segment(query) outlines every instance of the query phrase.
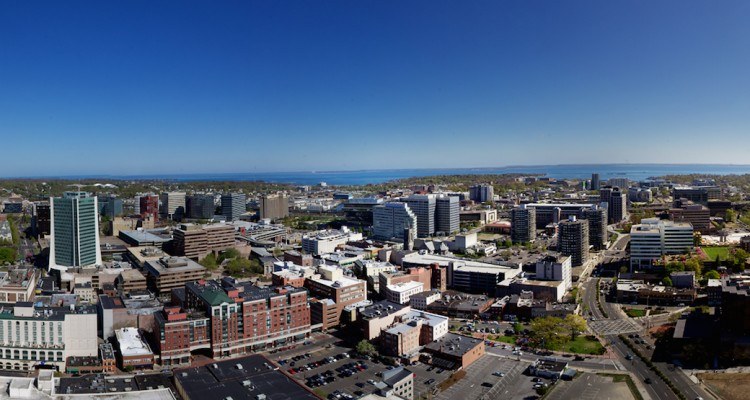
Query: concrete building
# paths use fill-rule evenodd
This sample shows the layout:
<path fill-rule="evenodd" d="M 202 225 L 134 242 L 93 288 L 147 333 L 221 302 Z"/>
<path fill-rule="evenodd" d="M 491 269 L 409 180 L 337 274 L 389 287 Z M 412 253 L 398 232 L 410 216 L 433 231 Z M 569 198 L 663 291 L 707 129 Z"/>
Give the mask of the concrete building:
<path fill-rule="evenodd" d="M 536 263 L 536 274 L 535 278 L 539 280 L 560 281 L 564 283 L 564 287 L 563 290 L 566 291 L 572 288 L 572 256 L 565 256 L 557 257 L 549 256 Z"/>
<path fill-rule="evenodd" d="M 386 286 L 384 291 L 387 300 L 400 304 L 409 304 L 411 296 L 420 293 L 422 293 L 425 289 L 423 282 L 412 281 L 408 282 L 404 282 Z"/>
<path fill-rule="evenodd" d="M 318 255 L 326 253 L 333 253 L 336 249 L 338 247 L 345 244 L 350 241 L 357 241 L 362 240 L 362 234 L 350 231 L 345 225 L 339 230 L 331 230 L 319 231 L 302 237 L 302 249 L 307 253 L 314 255 Z"/>
<path fill-rule="evenodd" d="M 304 340 L 310 333 L 311 319 L 306 290 L 292 287 L 258 287 L 249 282 L 238 282 L 230 278 L 224 278 L 220 281 L 194 282 L 185 285 L 186 301 L 186 308 L 204 311 L 209 318 L 209 329 L 211 341 L 211 350 L 214 357 L 220 357 L 254 352 L 280 345 Z"/>
<path fill-rule="evenodd" d="M 691 289 L 696 287 L 696 280 L 694 271 L 678 271 L 670 273 L 670 279 L 672 282 L 672 286 L 676 288 L 689 288 Z"/>
<path fill-rule="evenodd" d="M 49 202 L 35 202 L 33 208 L 32 225 L 34 233 L 38 235 L 46 235 L 50 234 L 51 230 L 51 207 Z"/>
<path fill-rule="evenodd" d="M 435 230 L 444 234 L 449 235 L 459 231 L 460 227 L 460 207 L 458 196 L 441 195 L 436 198 Z"/>
<path fill-rule="evenodd" d="M 147 279 L 149 287 L 159 293 L 169 293 L 171 289 L 184 287 L 186 283 L 197 281 L 203 279 L 203 275 L 206 271 L 205 267 L 190 259 L 185 257 L 164 257 L 157 260 L 145 261 L 144 270 L 147 274 Z"/>
<path fill-rule="evenodd" d="M 520 206 L 511 210 L 511 240 L 515 243 L 526 243 L 535 241 L 536 237 L 536 208 L 525 205 L 520 205 Z"/>
<path fill-rule="evenodd" d="M 469 196 L 470 200 L 481 203 L 492 202 L 494 199 L 494 187 L 490 184 L 477 184 L 479 185 L 474 185 L 469 188 Z"/>
<path fill-rule="evenodd" d="M 222 215 L 229 221 L 233 221 L 239 219 L 241 215 L 246 212 L 246 198 L 244 193 L 229 193 L 227 194 L 222 194 L 221 199 Z"/>
<path fill-rule="evenodd" d="M 413 309 L 418 310 L 426 310 L 429 305 L 441 299 L 441 292 L 436 289 L 432 289 L 434 290 L 425 291 L 415 294 L 410 297 L 410 305 Z"/>
<path fill-rule="evenodd" d="M 681 203 L 679 208 L 673 208 L 669 210 L 670 219 L 677 222 L 687 222 L 691 224 L 694 230 L 706 234 L 710 233 L 711 228 L 710 211 L 707 207 L 700 204 L 685 204 L 688 202 L 679 202 Z"/>
<path fill-rule="evenodd" d="M 203 219 L 207 220 L 213 218 L 215 213 L 214 196 L 209 194 L 194 194 L 186 197 L 186 214 L 188 218 L 195 219 Z"/>
<path fill-rule="evenodd" d="M 274 220 L 283 218 L 289 215 L 289 202 L 286 193 L 278 193 L 274 194 L 270 194 L 261 196 L 260 203 L 260 219 L 269 219 Z"/>
<path fill-rule="evenodd" d="M 571 256 L 573 266 L 579 266 L 584 264 L 588 260 L 589 242 L 589 225 L 587 220 L 577 220 L 575 216 L 571 216 L 568 220 L 560 223 L 558 227 L 559 230 L 558 241 L 559 252 L 566 256 Z"/>
<path fill-rule="evenodd" d="M 418 223 L 418 218 L 407 203 L 391 202 L 373 207 L 373 235 L 375 239 L 385 240 L 396 239 L 404 239 L 404 233 L 406 228 L 411 228 L 412 239 L 416 238 L 417 234 L 416 228 Z"/>
<path fill-rule="evenodd" d="M 97 325 L 97 315 L 94 306 L 50 307 L 36 307 L 30 302 L 18 302 L 12 307 L 7 307 L 0 311 L 0 368 L 7 370 L 32 370 L 41 365 L 52 366 L 63 371 L 66 358 L 74 356 L 96 356 L 98 352 Z"/>
<path fill-rule="evenodd" d="M 10 266 L 7 271 L 0 271 L 0 303 L 11 303 L 33 301 L 36 288 L 41 272 L 32 266 Z"/>
<path fill-rule="evenodd" d="M 183 217 L 185 213 L 186 203 L 186 192 L 165 192 L 161 194 L 160 199 L 161 205 L 160 214 L 166 218 L 177 221 L 180 221 Z"/>
<path fill-rule="evenodd" d="M 721 278 L 720 321 L 722 334 L 737 337 L 747 337 L 750 333 L 750 275 L 746 271 L 742 273 L 729 275 Z"/>
<path fill-rule="evenodd" d="M 585 209 L 582 212 L 581 219 L 588 221 L 589 237 L 589 243 L 593 248 L 593 249 L 598 251 L 606 249 L 609 242 L 607 227 L 607 221 L 608 215 L 607 208 L 595 206 L 594 207 Z"/>
<path fill-rule="evenodd" d="M 490 224 L 497 221 L 498 217 L 497 210 L 493 209 L 481 209 L 477 210 L 464 210 L 460 211 L 459 216 L 460 222 L 471 222 L 478 221 L 481 225 L 485 225 Z"/>
<path fill-rule="evenodd" d="M 693 248 L 693 228 L 690 223 L 661 220 L 657 218 L 642 219 L 641 224 L 635 225 L 631 228 L 630 257 L 631 268 L 650 268 L 653 263 L 664 255 L 684 254 Z"/>
<path fill-rule="evenodd" d="M 457 260 L 448 264 L 447 271 L 448 287 L 464 292 L 473 293 L 494 294 L 498 283 L 504 280 L 517 276 L 521 272 L 520 267 L 518 269 L 499 265 L 475 262 L 471 262 L 467 260 Z"/>
<path fill-rule="evenodd" d="M 401 366 L 388 370 L 387 370 L 382 373 L 382 383 L 386 385 L 388 389 L 387 392 L 406 400 L 413 400 L 414 396 L 413 381 L 414 381 L 415 373 Z"/>
<path fill-rule="evenodd" d="M 99 213 L 101 216 L 106 217 L 113 219 L 116 217 L 123 215 L 123 203 L 122 199 L 120 199 L 113 195 L 98 195 L 97 198 Z"/>
<path fill-rule="evenodd" d="M 437 201 L 436 200 L 436 196 L 432 194 L 426 195 L 414 195 L 401 199 L 400 201 L 407 204 L 417 218 L 417 237 L 428 237 L 433 235 L 436 230 L 436 221 L 435 223 Z"/>
<path fill-rule="evenodd" d="M 620 222 L 626 219 L 628 215 L 627 212 L 627 194 L 617 186 L 612 189 L 611 196 L 609 202 L 608 212 L 609 222 L 615 224 Z"/>
<path fill-rule="evenodd" d="M 98 265 L 102 265 L 102 261 L 99 238 L 99 222 L 97 198 L 85 192 L 66 192 L 61 198 L 50 198 L 51 210 L 51 222 L 49 268 L 65 270 L 69 267 L 94 267 Z"/>
<path fill-rule="evenodd" d="M 234 244 L 235 229 L 232 225 L 220 223 L 208 225 L 182 224 L 178 228 L 173 231 L 173 251 L 175 255 L 196 259 L 201 258 L 213 251 L 223 251 L 231 248 Z"/>

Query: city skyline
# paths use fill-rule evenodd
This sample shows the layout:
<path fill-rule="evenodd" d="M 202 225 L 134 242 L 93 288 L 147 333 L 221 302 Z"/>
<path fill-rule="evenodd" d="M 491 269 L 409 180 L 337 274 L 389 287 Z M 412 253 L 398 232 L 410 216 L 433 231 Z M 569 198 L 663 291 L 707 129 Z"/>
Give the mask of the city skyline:
<path fill-rule="evenodd" d="M 510 165 L 629 163 L 684 163 L 690 160 L 714 164 L 745 164 L 750 145 L 747 141 L 750 82 L 745 72 L 750 66 L 750 28 L 742 21 L 750 6 L 743 2 L 666 2 L 655 4 L 603 4 L 592 2 L 521 4 L 488 2 L 462 6 L 432 2 L 380 3 L 330 2 L 317 7 L 308 3 L 226 3 L 208 6 L 195 3 L 178 9 L 166 3 L 90 4 L 78 7 L 50 2 L 44 5 L 6 4 L 0 18 L 0 53 L 7 61 L 0 68 L 0 132 L 35 144 L 34 157 L 15 151 L 5 155 L 2 176 L 108 175 L 298 171 L 338 171 Z M 645 148 L 633 152 L 635 142 Z"/>

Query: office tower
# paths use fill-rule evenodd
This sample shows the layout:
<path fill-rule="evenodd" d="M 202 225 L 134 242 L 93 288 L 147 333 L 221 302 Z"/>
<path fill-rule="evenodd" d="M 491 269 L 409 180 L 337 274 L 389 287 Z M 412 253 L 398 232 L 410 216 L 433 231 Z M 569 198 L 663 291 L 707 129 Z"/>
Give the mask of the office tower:
<path fill-rule="evenodd" d="M 559 231 L 558 238 L 558 245 L 560 253 L 566 256 L 571 256 L 572 260 L 572 266 L 579 266 L 584 264 L 588 258 L 589 240 L 589 226 L 587 220 L 579 220 L 574 216 L 570 216 L 568 220 L 560 223 L 558 227 Z"/>
<path fill-rule="evenodd" d="M 373 208 L 384 203 L 382 198 L 351 198 L 342 203 L 343 212 L 344 212 L 347 224 L 359 226 L 372 226 L 373 222 Z"/>
<path fill-rule="evenodd" d="M 525 205 L 521 205 L 511 210 L 511 239 L 513 243 L 520 243 L 533 242 L 536 238 L 536 210 L 532 207 L 528 207 Z"/>
<path fill-rule="evenodd" d="M 148 194 L 139 197 L 139 213 L 143 219 L 150 215 L 154 222 L 158 221 L 159 211 L 159 198 L 154 194 Z"/>
<path fill-rule="evenodd" d="M 165 192 L 161 194 L 161 214 L 170 219 L 178 221 L 181 220 L 185 212 L 185 202 L 186 196 L 185 192 Z"/>
<path fill-rule="evenodd" d="M 474 201 L 482 203 L 487 202 L 492 202 L 494 198 L 494 189 L 492 185 L 486 184 L 480 184 L 469 187 L 469 198 Z"/>
<path fill-rule="evenodd" d="M 113 195 L 97 195 L 99 212 L 101 216 L 105 216 L 111 219 L 114 219 L 114 217 L 123 215 L 123 201 L 117 198 Z"/>
<path fill-rule="evenodd" d="M 436 232 L 442 232 L 449 235 L 460 230 L 460 209 L 459 198 L 455 196 L 442 195 L 437 197 L 436 202 Z"/>
<path fill-rule="evenodd" d="M 600 207 L 595 205 L 595 206 L 583 210 L 582 213 L 581 218 L 588 221 L 589 229 L 589 243 L 596 251 L 605 249 L 608 241 L 607 222 L 608 217 L 607 208 Z"/>
<path fill-rule="evenodd" d="M 215 210 L 214 203 L 214 196 L 207 194 L 194 194 L 186 198 L 186 211 L 188 218 L 197 219 L 209 219 L 213 218 Z"/>
<path fill-rule="evenodd" d="M 222 194 L 221 197 L 222 215 L 229 221 L 238 220 L 240 216 L 246 212 L 246 198 L 244 193 L 229 193 L 227 194 Z"/>
<path fill-rule="evenodd" d="M 50 198 L 51 210 L 51 233 L 49 263 L 49 268 L 64 270 L 68 267 L 90 267 L 101 265 L 102 261 L 99 240 L 98 199 L 85 192 L 65 192 L 62 198 Z"/>
<path fill-rule="evenodd" d="M 436 195 L 429 194 L 427 195 L 414 195 L 401 199 L 401 202 L 408 204 L 410 208 L 417 217 L 417 237 L 427 237 L 431 236 L 435 233 Z"/>
<path fill-rule="evenodd" d="M 34 203 L 33 211 L 34 213 L 32 220 L 33 230 L 36 235 L 48 235 L 51 230 L 51 208 L 49 203 L 45 202 L 41 202 L 37 203 Z"/>
<path fill-rule="evenodd" d="M 675 200 L 684 198 L 698 204 L 707 205 L 710 200 L 717 200 L 721 199 L 721 189 L 716 186 L 675 186 L 672 191 L 673 198 Z"/>
<path fill-rule="evenodd" d="M 630 244 L 630 252 L 631 268 L 650 267 L 663 255 L 685 254 L 693 249 L 693 226 L 687 222 L 676 222 L 654 218 L 644 218 L 639 225 L 633 225 L 630 232 L 631 239 Z"/>
<path fill-rule="evenodd" d="M 613 189 L 611 186 L 606 186 L 599 189 L 600 197 L 600 203 L 607 203 L 609 204 L 611 197 Z"/>
<path fill-rule="evenodd" d="M 628 178 L 612 178 L 607 181 L 608 185 L 608 186 L 617 187 L 621 188 L 623 190 L 627 189 L 630 185 L 630 182 Z"/>
<path fill-rule="evenodd" d="M 389 240 L 393 238 L 404 239 L 405 230 L 408 228 L 413 240 L 417 236 L 416 229 L 418 222 L 418 218 L 406 203 L 395 202 L 391 202 L 373 207 L 373 235 L 376 239 L 385 240 Z"/>
<path fill-rule="evenodd" d="M 260 202 L 260 219 L 269 219 L 273 220 L 283 218 L 289 215 L 288 196 L 284 193 L 279 193 L 275 194 L 262 195 Z"/>
<path fill-rule="evenodd" d="M 600 188 L 600 178 L 598 173 L 592 173 L 591 184 L 590 190 L 599 190 Z"/>
<path fill-rule="evenodd" d="M 623 220 L 627 217 L 627 194 L 618 187 L 614 187 L 611 193 L 611 197 L 609 202 L 608 215 L 611 223 L 617 224 Z"/>

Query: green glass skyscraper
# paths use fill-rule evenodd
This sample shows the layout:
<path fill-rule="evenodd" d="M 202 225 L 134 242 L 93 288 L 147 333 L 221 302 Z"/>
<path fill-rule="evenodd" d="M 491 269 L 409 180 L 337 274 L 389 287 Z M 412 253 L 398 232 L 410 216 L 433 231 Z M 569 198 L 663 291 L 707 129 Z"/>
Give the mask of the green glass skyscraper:
<path fill-rule="evenodd" d="M 99 243 L 99 231 L 97 198 L 85 192 L 65 192 L 62 198 L 50 198 L 51 210 L 51 234 L 49 268 L 53 268 L 65 270 L 69 267 L 91 267 L 102 264 L 101 253 Z"/>

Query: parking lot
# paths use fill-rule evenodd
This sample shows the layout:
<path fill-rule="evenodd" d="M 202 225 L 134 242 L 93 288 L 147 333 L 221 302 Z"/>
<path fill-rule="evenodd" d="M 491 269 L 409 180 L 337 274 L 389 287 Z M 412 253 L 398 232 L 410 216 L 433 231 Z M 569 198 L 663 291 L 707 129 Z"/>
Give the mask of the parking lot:
<path fill-rule="evenodd" d="M 467 375 L 461 380 L 443 392 L 439 393 L 435 398 L 445 400 L 461 398 L 470 399 L 479 399 L 483 398 L 492 399 L 502 398 L 507 399 L 528 399 L 538 397 L 534 388 L 534 384 L 550 384 L 548 380 L 538 379 L 542 382 L 533 382 L 533 377 L 522 374 L 531 363 L 506 359 L 487 354 L 466 368 Z"/>
<path fill-rule="evenodd" d="M 579 399 L 585 400 L 608 399 L 621 399 L 626 400 L 634 398 L 625 381 L 615 382 L 612 377 L 607 377 L 589 373 L 585 373 L 571 381 L 559 381 L 546 398 L 550 400 Z"/>

